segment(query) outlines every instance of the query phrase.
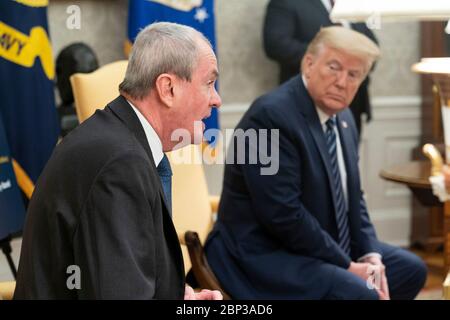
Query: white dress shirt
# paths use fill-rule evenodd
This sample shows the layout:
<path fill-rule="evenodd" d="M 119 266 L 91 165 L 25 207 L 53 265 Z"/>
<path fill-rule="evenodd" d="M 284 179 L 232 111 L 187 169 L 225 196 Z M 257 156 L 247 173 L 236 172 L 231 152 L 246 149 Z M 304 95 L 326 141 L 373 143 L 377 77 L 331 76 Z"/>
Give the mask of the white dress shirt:
<path fill-rule="evenodd" d="M 329 13 L 331 13 L 332 7 L 330 0 L 321 0 L 322 3 Z M 345 20 L 339 20 L 340 23 L 346 28 L 351 29 L 351 25 L 349 21 Z"/>
<path fill-rule="evenodd" d="M 162 159 L 164 155 L 162 143 L 159 137 L 156 132 L 147 120 L 135 106 L 131 102 L 127 100 L 127 101 L 131 106 L 136 114 L 144 130 L 149 146 L 151 150 L 156 167 L 158 166 Z"/>
<path fill-rule="evenodd" d="M 345 165 L 341 142 L 340 141 L 339 131 L 337 127 L 340 125 L 336 120 L 336 125 L 334 129 L 336 137 L 336 146 L 337 158 L 342 187 L 343 192 L 345 201 L 345 207 L 346 213 L 348 210 L 348 196 L 347 177 L 347 173 Z M 316 110 L 318 114 L 320 122 L 322 126 L 323 132 L 326 133 L 327 129 L 326 123 L 331 117 L 320 109 L 320 108 L 316 106 Z"/>

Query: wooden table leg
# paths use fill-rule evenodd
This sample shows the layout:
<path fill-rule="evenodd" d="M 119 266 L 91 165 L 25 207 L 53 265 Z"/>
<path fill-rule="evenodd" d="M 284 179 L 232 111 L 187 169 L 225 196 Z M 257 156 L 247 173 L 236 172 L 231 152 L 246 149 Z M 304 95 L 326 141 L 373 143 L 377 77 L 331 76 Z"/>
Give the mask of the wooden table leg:
<path fill-rule="evenodd" d="M 446 300 L 450 300 L 450 201 L 446 201 L 444 205 L 444 225 L 443 223 L 444 231 L 444 264 L 446 272 L 448 273 L 445 280 L 443 284 L 443 298 Z"/>

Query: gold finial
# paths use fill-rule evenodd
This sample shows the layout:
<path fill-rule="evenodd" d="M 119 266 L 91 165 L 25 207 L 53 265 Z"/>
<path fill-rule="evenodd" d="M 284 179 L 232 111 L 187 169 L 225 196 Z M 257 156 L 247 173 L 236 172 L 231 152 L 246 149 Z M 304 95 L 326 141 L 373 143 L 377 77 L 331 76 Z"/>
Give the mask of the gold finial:
<path fill-rule="evenodd" d="M 433 176 L 437 176 L 442 174 L 443 164 L 443 159 L 440 153 L 434 145 L 430 144 L 425 144 L 422 150 L 425 156 L 427 156 L 430 160 L 432 164 L 431 171 L 431 175 Z"/>

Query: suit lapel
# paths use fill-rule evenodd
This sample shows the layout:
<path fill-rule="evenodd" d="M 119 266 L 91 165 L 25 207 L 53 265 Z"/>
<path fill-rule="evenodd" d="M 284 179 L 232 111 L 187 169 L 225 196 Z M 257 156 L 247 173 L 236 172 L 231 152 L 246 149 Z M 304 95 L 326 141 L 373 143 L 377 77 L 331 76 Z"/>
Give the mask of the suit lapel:
<path fill-rule="evenodd" d="M 333 187 L 332 172 L 329 153 L 324 134 L 322 126 L 314 104 L 307 91 L 301 78 L 297 87 L 301 98 L 297 101 L 305 101 L 304 105 L 302 105 L 302 109 L 303 113 L 306 118 L 306 122 L 313 138 L 315 145 L 319 152 L 324 167 L 327 175 L 330 188 L 335 209 L 337 208 L 337 204 L 336 195 Z"/>
<path fill-rule="evenodd" d="M 180 270 L 180 274 L 184 275 L 184 265 L 180 246 L 178 240 L 178 236 L 169 213 L 171 208 L 167 204 L 162 186 L 148 141 L 143 128 L 137 116 L 131 106 L 123 96 L 119 96 L 107 106 L 129 129 L 134 135 L 146 152 L 148 156 L 151 167 L 156 179 L 158 182 L 159 195 L 162 200 L 164 209 L 163 210 L 163 220 L 164 228 L 170 232 L 177 241 L 170 241 L 168 244 L 172 246 L 174 250 L 172 251 L 175 255 L 175 257 L 178 261 L 177 265 Z"/>
<path fill-rule="evenodd" d="M 355 168 L 359 165 L 353 161 L 355 153 L 356 155 L 358 150 L 355 150 L 354 142 L 354 138 L 348 123 L 341 114 L 337 114 L 337 125 L 340 137 L 342 150 L 343 150 L 343 154 L 347 173 L 348 186 L 349 190 L 351 186 L 351 182 L 355 181 L 354 172 Z"/>
<path fill-rule="evenodd" d="M 159 178 L 152 153 L 146 136 L 143 128 L 137 116 L 132 108 L 123 96 L 119 96 L 119 97 L 109 104 L 110 109 L 117 115 L 130 130 L 134 134 L 136 138 L 144 149 L 149 159 L 150 164 L 155 173 L 158 178 L 159 184 L 159 193 L 161 197 L 168 213 L 170 210 L 165 198 L 161 182 Z"/>
<path fill-rule="evenodd" d="M 131 106 L 122 95 L 117 98 L 108 105 L 108 106 L 113 112 L 128 128 L 135 136 L 139 142 L 146 152 L 152 165 L 156 170 L 152 153 L 148 142 L 143 128 L 137 116 Z"/>

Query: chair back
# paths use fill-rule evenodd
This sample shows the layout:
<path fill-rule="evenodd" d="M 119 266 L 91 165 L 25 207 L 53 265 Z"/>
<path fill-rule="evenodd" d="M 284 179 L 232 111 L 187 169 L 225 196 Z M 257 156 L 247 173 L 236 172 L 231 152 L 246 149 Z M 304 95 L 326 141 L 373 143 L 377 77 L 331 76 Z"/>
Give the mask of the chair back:
<path fill-rule="evenodd" d="M 200 159 L 201 148 L 197 145 L 191 145 L 168 153 L 173 173 L 172 188 L 172 206 L 173 220 L 179 237 L 183 237 L 179 241 L 184 244 L 184 236 L 186 231 L 195 231 L 199 236 L 201 242 L 203 244 L 212 226 L 212 213 L 206 179 L 202 164 L 197 160 Z M 186 272 L 191 268 L 191 262 L 187 248 L 183 245 L 182 248 L 185 267 Z"/>
<path fill-rule="evenodd" d="M 82 122 L 94 114 L 96 109 L 102 109 L 119 95 L 118 86 L 124 79 L 128 62 L 127 60 L 121 60 L 105 65 L 91 73 L 77 73 L 71 76 L 70 80 L 71 82 L 74 98 L 77 115 L 80 123 Z"/>
<path fill-rule="evenodd" d="M 9 281 L 5 282 L 0 282 L 0 300 L 12 300 L 16 284 L 15 281 Z"/>

